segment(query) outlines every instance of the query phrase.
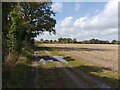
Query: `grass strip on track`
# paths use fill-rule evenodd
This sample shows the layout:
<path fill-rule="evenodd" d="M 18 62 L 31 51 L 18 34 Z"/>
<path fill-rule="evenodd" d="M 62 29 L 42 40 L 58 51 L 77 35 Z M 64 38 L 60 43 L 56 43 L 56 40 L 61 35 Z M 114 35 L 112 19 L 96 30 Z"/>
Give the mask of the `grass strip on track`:
<path fill-rule="evenodd" d="M 70 78 L 65 74 L 63 74 L 65 73 L 61 71 L 60 68 L 56 68 L 54 63 L 52 62 L 47 62 L 44 64 L 40 63 L 39 66 L 39 84 L 40 88 L 74 88 L 74 83 L 70 81 Z M 41 50 L 39 56 L 42 57 L 47 56 L 47 54 L 45 54 L 44 49 L 42 52 Z"/>

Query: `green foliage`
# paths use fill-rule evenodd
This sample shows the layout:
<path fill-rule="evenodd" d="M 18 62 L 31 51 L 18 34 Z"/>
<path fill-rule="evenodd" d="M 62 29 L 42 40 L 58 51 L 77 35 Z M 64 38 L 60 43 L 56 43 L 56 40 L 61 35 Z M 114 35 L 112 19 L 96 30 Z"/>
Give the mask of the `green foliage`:
<path fill-rule="evenodd" d="M 27 79 L 30 68 L 30 65 L 26 62 L 28 62 L 28 59 L 25 57 L 23 57 L 21 56 L 18 61 L 14 66 L 15 67 L 11 67 L 7 68 L 5 65 L 6 69 L 4 67 L 4 70 L 3 75 L 4 73 L 3 80 L 3 89 L 6 88 L 24 88 L 27 82 Z M 9 70 L 9 74 L 8 71 L 7 70 Z"/>
<path fill-rule="evenodd" d="M 7 55 L 6 63 L 5 61 L 2 66 L 3 66 L 2 69 L 3 67 L 2 75 L 3 73 L 2 77 L 3 75 L 2 79 L 3 77 L 3 82 L 2 86 L 3 84 L 3 89 L 6 88 L 25 88 L 27 84 L 28 80 L 27 79 L 29 75 L 29 72 L 31 68 L 30 63 L 31 65 L 31 59 L 33 50 L 27 47 L 25 48 L 24 49 L 24 53 L 23 51 L 21 55 L 19 55 L 19 59 L 17 53 L 13 52 L 15 53 L 11 53 L 8 57 Z"/>
<path fill-rule="evenodd" d="M 2 5 L 3 11 L 2 9 L 3 13 L 2 21 L 4 21 L 3 23 L 3 59 L 5 59 L 4 57 L 5 57 L 9 54 L 14 52 L 15 51 L 19 53 L 23 52 L 22 51 L 22 48 L 27 47 L 31 48 L 34 44 L 34 39 L 37 35 L 42 34 L 45 32 L 43 31 L 47 31 L 51 34 L 55 34 L 55 28 L 56 20 L 51 17 L 55 15 L 55 14 L 51 9 L 51 4 L 53 3 L 49 2 L 18 2 L 16 3 L 3 3 L 3 7 Z M 8 7 L 8 8 L 6 7 L 7 5 Z"/>
<path fill-rule="evenodd" d="M 46 40 L 42 39 L 38 42 L 43 43 L 77 43 L 77 40 L 76 39 L 66 38 L 58 38 L 58 40 Z"/>
<path fill-rule="evenodd" d="M 60 38 L 59 37 L 58 42 L 63 43 L 73 43 L 73 40 L 70 38 Z"/>
<path fill-rule="evenodd" d="M 120 44 L 120 41 L 114 40 L 113 41 L 112 39 L 111 44 Z"/>
<path fill-rule="evenodd" d="M 11 23 L 9 16 L 9 15 L 11 11 L 16 5 L 16 3 L 7 2 L 9 3 L 5 2 L 3 2 L 2 5 L 2 53 L 3 63 L 5 60 L 5 56 L 7 56 L 9 54 L 11 46 L 11 44 L 7 35 L 10 29 Z"/>
<path fill-rule="evenodd" d="M 27 23 L 31 25 L 31 31 L 33 31 L 28 34 L 34 37 L 37 35 L 41 34 L 45 31 L 49 31 L 51 34 L 52 32 L 55 33 L 55 28 L 56 20 L 54 20 L 51 16 L 55 15 L 56 14 L 52 11 L 51 10 L 51 4 L 53 3 L 49 2 L 42 2 L 37 3 L 20 3 L 20 6 L 21 4 L 23 10 L 22 11 L 24 14 L 24 18 L 29 22 Z"/>
<path fill-rule="evenodd" d="M 95 39 L 92 39 L 88 40 L 82 41 L 83 44 L 110 44 L 110 42 L 108 41 L 101 40 Z"/>
<path fill-rule="evenodd" d="M 2 47 L 3 45 L 2 49 L 3 53 L 2 52 L 3 60 L 3 88 L 23 88 L 26 83 L 27 80 L 26 79 L 28 75 L 29 67 L 30 62 L 28 61 L 31 57 L 33 52 L 32 49 L 34 49 L 34 39 L 37 35 L 42 34 L 46 31 L 50 32 L 50 34 L 55 34 L 55 28 L 56 20 L 51 17 L 56 14 L 51 10 L 51 2 L 37 2 L 33 3 L 27 2 L 14 2 L 16 3 L 10 2 L 12 3 L 2 3 L 2 42 L 3 40 Z"/>

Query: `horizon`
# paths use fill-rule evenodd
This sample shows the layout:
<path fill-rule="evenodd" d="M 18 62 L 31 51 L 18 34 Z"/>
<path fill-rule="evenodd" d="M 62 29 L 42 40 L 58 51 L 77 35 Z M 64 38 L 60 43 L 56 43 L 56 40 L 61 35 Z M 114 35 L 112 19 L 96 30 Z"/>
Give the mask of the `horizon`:
<path fill-rule="evenodd" d="M 113 39 L 113 40 L 106 40 L 95 38 L 91 38 L 91 39 L 79 40 L 76 39 L 77 43 L 78 42 L 87 41 L 94 39 L 96 40 L 97 39 L 101 41 L 107 41 L 112 42 L 114 40 L 119 41 L 120 41 L 120 40 Z M 43 41 L 48 40 L 50 41 L 51 40 L 55 41 L 54 40 L 58 41 L 59 38 L 57 39 L 44 39 L 42 38 L 39 40 L 36 39 L 36 41 L 38 41 L 45 40 Z M 71 39 L 73 40 L 74 39 L 75 39 L 74 37 L 73 39 L 72 38 L 69 39 Z M 64 39 L 65 38 L 61 37 L 60 38 Z M 68 39 L 67 37 L 66 39 Z"/>

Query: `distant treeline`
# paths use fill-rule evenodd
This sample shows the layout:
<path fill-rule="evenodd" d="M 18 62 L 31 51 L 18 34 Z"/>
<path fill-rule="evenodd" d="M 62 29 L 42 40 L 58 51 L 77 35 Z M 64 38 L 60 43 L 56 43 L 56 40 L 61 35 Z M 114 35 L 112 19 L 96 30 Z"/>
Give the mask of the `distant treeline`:
<path fill-rule="evenodd" d="M 79 44 L 120 44 L 120 41 L 114 40 L 110 41 L 112 42 L 106 40 L 102 40 L 94 39 L 94 38 L 89 40 L 77 41 L 76 39 L 66 38 L 58 38 L 58 40 L 46 40 L 42 39 L 39 41 L 37 42 L 44 43 L 51 43 L 52 44 L 57 43 L 66 44 L 70 43 Z"/>

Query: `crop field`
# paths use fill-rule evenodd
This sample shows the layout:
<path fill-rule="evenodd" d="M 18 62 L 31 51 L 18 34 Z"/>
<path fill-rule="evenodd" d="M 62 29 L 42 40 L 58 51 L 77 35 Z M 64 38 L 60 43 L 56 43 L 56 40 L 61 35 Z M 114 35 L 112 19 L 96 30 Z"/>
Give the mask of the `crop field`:
<path fill-rule="evenodd" d="M 117 72 L 118 70 L 118 45 L 112 45 L 96 44 L 44 44 L 44 45 L 53 49 L 73 58 L 79 60 L 86 62 L 95 66 L 98 66 L 102 67 L 107 70 L 111 70 Z"/>

